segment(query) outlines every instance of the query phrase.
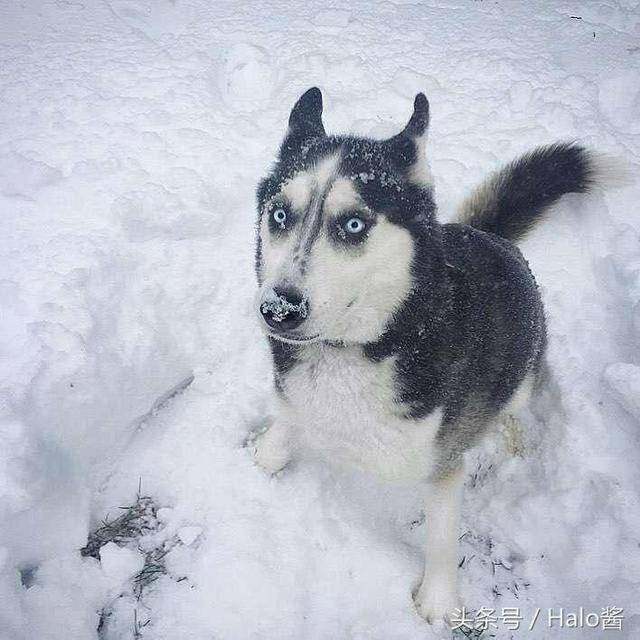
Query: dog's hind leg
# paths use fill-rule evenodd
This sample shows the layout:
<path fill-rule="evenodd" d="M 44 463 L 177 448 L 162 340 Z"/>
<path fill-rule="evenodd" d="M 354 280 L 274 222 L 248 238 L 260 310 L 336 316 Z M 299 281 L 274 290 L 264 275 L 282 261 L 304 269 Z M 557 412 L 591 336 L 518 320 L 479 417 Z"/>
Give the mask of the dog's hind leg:
<path fill-rule="evenodd" d="M 462 461 L 446 475 L 430 484 L 426 508 L 427 539 L 424 574 L 421 586 L 414 597 L 416 607 L 421 616 L 431 623 L 450 618 L 453 611 L 460 606 L 457 587 L 458 551 L 458 529 L 462 492 L 464 481 L 464 465 Z"/>

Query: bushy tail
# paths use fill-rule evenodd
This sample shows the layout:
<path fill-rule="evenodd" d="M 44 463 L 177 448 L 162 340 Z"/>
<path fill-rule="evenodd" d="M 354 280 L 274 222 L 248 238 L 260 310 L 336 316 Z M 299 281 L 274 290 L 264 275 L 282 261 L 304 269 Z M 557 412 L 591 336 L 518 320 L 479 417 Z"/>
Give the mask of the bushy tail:
<path fill-rule="evenodd" d="M 538 147 L 492 175 L 473 192 L 463 203 L 458 213 L 457 221 L 494 234 L 515 242 L 523 238 L 534 225 L 543 218 L 547 209 L 566 193 L 585 193 L 603 182 L 616 183 L 615 167 L 607 162 L 606 158 L 574 143 L 560 142 L 551 145 Z"/>

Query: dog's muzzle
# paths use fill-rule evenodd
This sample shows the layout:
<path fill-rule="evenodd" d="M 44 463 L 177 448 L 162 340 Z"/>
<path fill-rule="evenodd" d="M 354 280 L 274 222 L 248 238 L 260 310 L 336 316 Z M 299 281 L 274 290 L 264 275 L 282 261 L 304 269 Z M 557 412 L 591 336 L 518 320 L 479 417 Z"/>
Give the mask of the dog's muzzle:
<path fill-rule="evenodd" d="M 284 332 L 289 332 L 301 325 L 307 317 L 308 313 L 308 302 L 302 293 L 292 288 L 280 288 L 276 287 L 268 291 L 264 297 L 260 305 L 260 312 L 264 321 L 270 329 L 277 333 Z"/>

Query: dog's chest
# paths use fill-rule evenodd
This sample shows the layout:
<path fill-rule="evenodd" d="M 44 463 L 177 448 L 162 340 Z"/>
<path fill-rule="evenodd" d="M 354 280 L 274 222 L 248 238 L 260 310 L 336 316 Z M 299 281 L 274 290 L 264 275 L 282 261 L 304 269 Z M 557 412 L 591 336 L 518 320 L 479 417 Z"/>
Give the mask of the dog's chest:
<path fill-rule="evenodd" d="M 404 418 L 404 406 L 396 401 L 395 374 L 393 361 L 373 362 L 365 358 L 359 347 L 337 348 L 314 344 L 305 350 L 300 361 L 287 375 L 284 386 L 285 394 L 295 413 L 295 428 L 299 433 L 303 445 L 320 452 L 326 457 L 374 472 L 388 478 L 405 479 L 418 479 L 427 476 L 432 466 L 433 441 L 440 423 L 441 411 L 437 410 L 430 416 L 418 421 Z"/>

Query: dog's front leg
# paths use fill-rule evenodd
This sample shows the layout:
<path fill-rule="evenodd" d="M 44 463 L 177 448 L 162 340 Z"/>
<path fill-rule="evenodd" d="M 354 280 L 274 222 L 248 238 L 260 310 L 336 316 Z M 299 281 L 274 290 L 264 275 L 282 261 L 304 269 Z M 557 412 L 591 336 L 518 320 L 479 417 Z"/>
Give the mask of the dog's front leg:
<path fill-rule="evenodd" d="M 256 463 L 268 473 L 273 475 L 284 468 L 290 460 L 293 452 L 292 435 L 292 431 L 289 420 L 284 416 L 279 416 L 272 424 L 267 431 L 263 432 L 255 439 L 254 444 L 255 449 L 254 454 Z"/>
<path fill-rule="evenodd" d="M 458 525 L 464 476 L 464 466 L 462 461 L 457 468 L 429 485 L 426 511 L 427 541 L 425 559 L 425 568 L 422 583 L 415 597 L 415 604 L 420 615 L 431 623 L 444 619 L 450 619 L 453 610 L 460 606 L 457 587 L 458 551 Z"/>

